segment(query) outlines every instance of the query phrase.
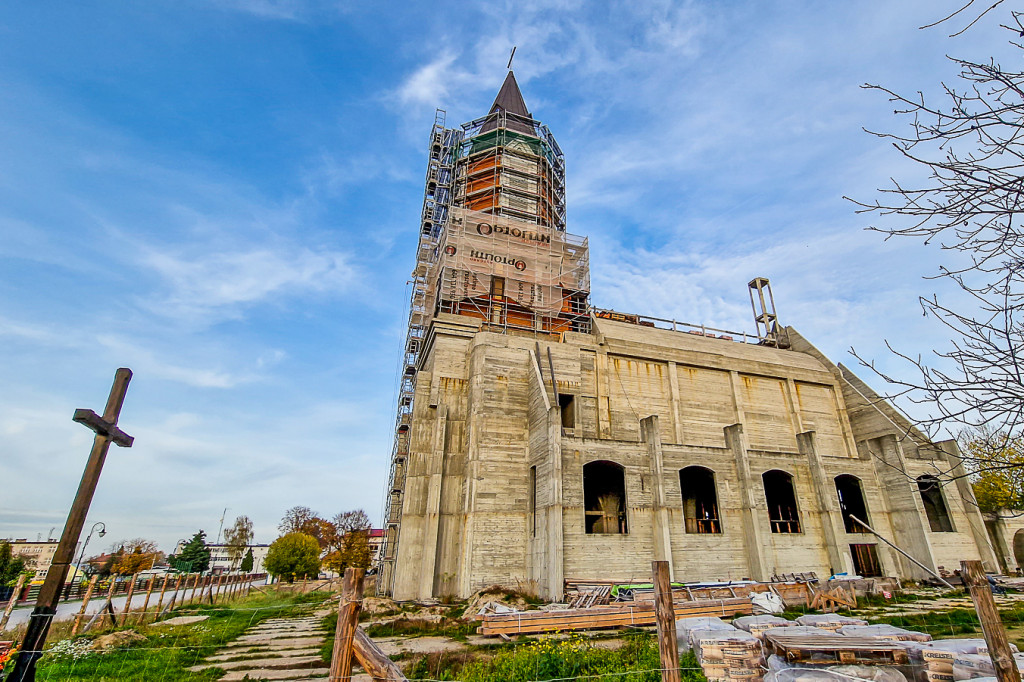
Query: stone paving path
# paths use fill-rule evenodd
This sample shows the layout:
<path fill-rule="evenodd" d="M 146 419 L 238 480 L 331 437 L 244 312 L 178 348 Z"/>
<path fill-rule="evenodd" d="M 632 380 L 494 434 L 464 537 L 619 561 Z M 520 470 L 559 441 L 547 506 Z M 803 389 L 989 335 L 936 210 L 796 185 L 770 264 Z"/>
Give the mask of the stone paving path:
<path fill-rule="evenodd" d="M 227 644 L 204 663 L 189 669 L 195 671 L 216 667 L 227 671 L 219 682 L 234 682 L 244 680 L 287 680 L 297 682 L 328 680 L 329 666 L 321 660 L 320 649 L 327 634 L 321 627 L 321 614 L 301 617 L 268 619 L 251 628 L 235 640 Z"/>

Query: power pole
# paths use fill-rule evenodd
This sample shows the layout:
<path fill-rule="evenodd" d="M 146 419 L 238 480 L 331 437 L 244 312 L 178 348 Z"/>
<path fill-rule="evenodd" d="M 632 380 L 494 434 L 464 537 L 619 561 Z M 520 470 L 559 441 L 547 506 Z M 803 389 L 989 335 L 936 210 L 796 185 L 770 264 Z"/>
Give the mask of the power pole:
<path fill-rule="evenodd" d="M 116 426 L 132 373 L 130 369 L 121 368 L 117 370 L 102 418 L 90 409 L 76 409 L 73 420 L 86 426 L 96 433 L 90 455 L 51 565 L 30 618 L 22 645 L 22 649 L 7 682 L 35 682 L 35 663 L 41 657 L 50 625 L 55 614 L 63 584 L 66 578 L 102 469 L 111 442 L 121 447 L 131 447 L 134 439 Z"/>

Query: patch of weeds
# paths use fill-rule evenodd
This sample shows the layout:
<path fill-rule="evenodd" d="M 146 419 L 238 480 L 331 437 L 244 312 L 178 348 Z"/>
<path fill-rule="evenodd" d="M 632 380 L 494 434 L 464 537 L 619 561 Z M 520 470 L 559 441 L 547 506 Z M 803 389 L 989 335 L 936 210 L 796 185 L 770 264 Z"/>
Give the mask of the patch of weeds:
<path fill-rule="evenodd" d="M 419 656 L 403 669 L 406 675 L 411 680 L 423 679 L 436 680 L 457 680 L 459 675 L 465 667 L 471 663 L 479 662 L 481 657 L 479 653 L 468 651 L 449 652 L 445 651 L 441 651 Z"/>
<path fill-rule="evenodd" d="M 589 639 L 579 634 L 560 640 L 544 638 L 501 651 L 486 660 L 474 660 L 466 663 L 459 669 L 455 666 L 429 668 L 430 661 L 424 664 L 431 678 L 445 680 L 458 680 L 462 682 L 487 682 L 498 679 L 509 682 L 585 677 L 590 681 L 613 682 L 657 682 L 661 680 L 660 664 L 656 639 L 651 633 L 640 632 L 628 636 L 622 647 L 614 650 L 595 647 Z M 681 677 L 686 682 L 706 682 L 692 653 L 680 657 Z"/>

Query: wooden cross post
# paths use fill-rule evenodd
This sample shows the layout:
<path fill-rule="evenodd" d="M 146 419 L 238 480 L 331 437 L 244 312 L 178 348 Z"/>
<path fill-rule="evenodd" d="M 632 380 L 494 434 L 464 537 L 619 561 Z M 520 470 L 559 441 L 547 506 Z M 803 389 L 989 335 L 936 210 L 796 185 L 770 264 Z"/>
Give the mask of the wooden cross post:
<path fill-rule="evenodd" d="M 34 682 L 36 661 L 41 656 L 51 622 L 56 612 L 61 590 L 64 584 L 111 442 L 121 447 L 131 447 L 134 439 L 116 426 L 132 374 L 131 369 L 121 368 L 117 370 L 102 417 L 87 409 L 77 409 L 72 419 L 87 426 L 95 432 L 94 442 L 75 498 L 45 580 L 30 618 L 22 644 L 22 650 L 8 679 L 9 682 Z"/>

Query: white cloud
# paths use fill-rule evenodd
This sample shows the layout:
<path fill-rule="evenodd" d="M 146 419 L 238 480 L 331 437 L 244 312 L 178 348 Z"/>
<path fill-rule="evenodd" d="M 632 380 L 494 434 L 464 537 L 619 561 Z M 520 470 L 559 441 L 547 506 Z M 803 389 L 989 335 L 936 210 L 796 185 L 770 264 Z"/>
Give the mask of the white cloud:
<path fill-rule="evenodd" d="M 276 297 L 325 292 L 337 294 L 345 291 L 353 283 L 354 271 L 346 254 L 327 250 L 315 251 L 304 246 L 281 251 L 264 248 L 253 250 L 191 255 L 178 252 L 151 250 L 144 256 L 143 263 L 163 279 L 170 291 L 149 301 L 147 305 L 156 313 L 179 317 L 193 318 L 214 315 L 237 317 L 245 307 Z"/>

